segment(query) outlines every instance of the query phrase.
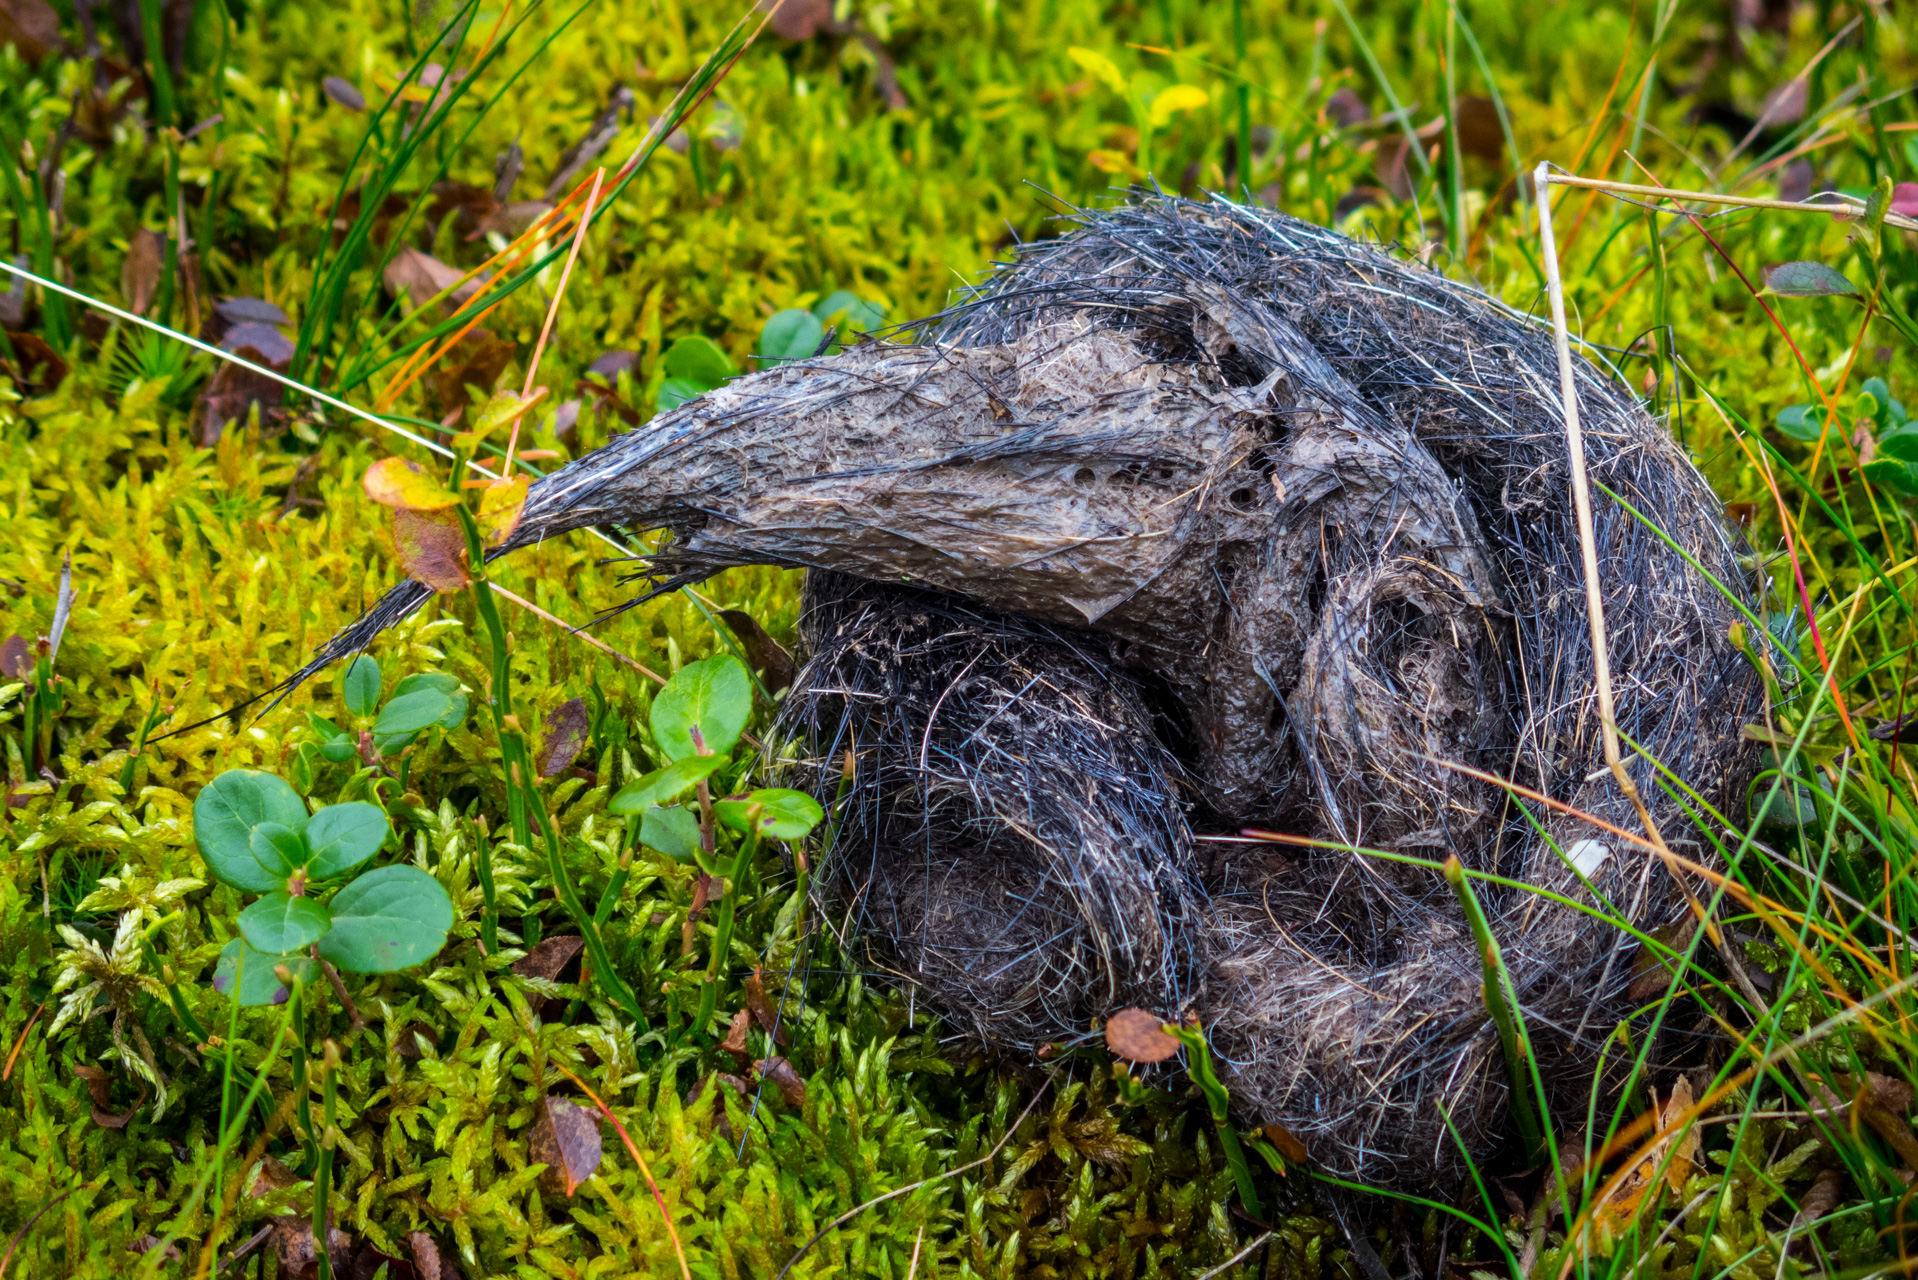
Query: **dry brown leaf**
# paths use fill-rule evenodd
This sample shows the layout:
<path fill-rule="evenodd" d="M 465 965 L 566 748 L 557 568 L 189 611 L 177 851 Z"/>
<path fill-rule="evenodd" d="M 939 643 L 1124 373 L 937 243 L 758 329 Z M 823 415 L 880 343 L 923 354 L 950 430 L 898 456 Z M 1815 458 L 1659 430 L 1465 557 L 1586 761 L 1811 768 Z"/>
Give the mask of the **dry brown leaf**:
<path fill-rule="evenodd" d="M 161 1244 L 161 1238 L 149 1232 L 128 1244 L 127 1251 L 143 1255 L 150 1252 Z M 181 1251 L 171 1243 L 167 1243 L 162 1256 L 168 1263 L 184 1260 Z"/>
<path fill-rule="evenodd" d="M 437 1241 L 428 1233 L 421 1230 L 408 1233 L 407 1242 L 419 1280 L 456 1280 L 456 1273 L 453 1267 L 445 1261 Z"/>
<path fill-rule="evenodd" d="M 1342 86 L 1327 99 L 1324 109 L 1327 120 L 1342 129 L 1366 123 L 1372 118 L 1368 104 L 1349 86 Z"/>
<path fill-rule="evenodd" d="M 247 1194 L 252 1197 L 261 1197 L 297 1184 L 302 1180 L 274 1156 L 266 1156 L 249 1179 Z"/>
<path fill-rule="evenodd" d="M 748 1040 L 748 1035 L 753 1021 L 751 1011 L 742 1008 L 736 1012 L 732 1019 L 727 1036 L 720 1042 L 719 1048 L 735 1056 L 739 1063 L 743 1068 L 750 1059 L 751 1052 Z"/>
<path fill-rule="evenodd" d="M 773 1040 L 775 1044 L 783 1047 L 790 1044 L 790 1038 L 779 1023 L 778 1012 L 764 990 L 762 970 L 756 969 L 743 985 L 747 1007 L 758 1024 Z"/>
<path fill-rule="evenodd" d="M 36 666 L 31 644 L 23 637 L 16 633 L 8 636 L 4 642 L 0 642 L 0 675 L 24 680 L 33 678 Z"/>
<path fill-rule="evenodd" d="M 1164 1019 L 1143 1009 L 1132 1008 L 1120 1011 L 1107 1020 L 1104 1033 L 1108 1049 L 1117 1057 L 1136 1063 L 1156 1063 L 1171 1058 L 1180 1050 L 1179 1041 L 1163 1032 Z"/>
<path fill-rule="evenodd" d="M 796 666 L 791 654 L 774 640 L 748 613 L 728 608 L 719 614 L 739 640 L 751 667 L 762 672 L 769 693 L 790 687 L 796 672 Z"/>
<path fill-rule="evenodd" d="M 383 277 L 389 292 L 406 297 L 410 306 L 417 309 L 441 292 L 453 286 L 466 273 L 410 246 L 403 246 L 387 265 Z M 477 278 L 463 284 L 440 304 L 449 315 L 477 291 L 480 282 Z"/>
<path fill-rule="evenodd" d="M 310 1280 L 318 1274 L 318 1255 L 310 1218 L 302 1215 L 289 1214 L 272 1217 L 269 1222 L 273 1229 L 271 1238 L 279 1263 L 279 1275 L 290 1280 Z M 350 1258 L 353 1243 L 352 1238 L 329 1222 L 327 1232 L 329 1263 L 335 1275 L 343 1274 Z"/>
<path fill-rule="evenodd" d="M 1653 1110 L 1657 1116 L 1659 1137 L 1633 1166 L 1610 1197 L 1595 1210 L 1594 1221 L 1613 1232 L 1624 1230 L 1644 1207 L 1658 1196 L 1661 1165 L 1664 1181 L 1676 1193 L 1681 1193 L 1685 1182 L 1699 1166 L 1700 1133 L 1693 1119 L 1684 1116 L 1696 1100 L 1689 1078 L 1680 1075 L 1663 1103 L 1653 1093 Z M 1672 1132 L 1682 1122 L 1686 1126 L 1674 1149 Z"/>
<path fill-rule="evenodd" d="M 1503 125 L 1491 98 L 1480 95 L 1466 95 L 1457 98 L 1454 119 L 1461 151 L 1497 166 L 1507 155 Z"/>
<path fill-rule="evenodd" d="M 201 447 L 210 447 L 218 442 L 228 424 L 248 419 L 254 405 L 260 405 L 260 425 L 277 427 L 287 416 L 281 402 L 281 387 L 271 379 L 240 366 L 223 362 L 210 380 L 199 401 L 202 412 L 200 438 Z M 234 353 L 255 363 L 271 364 L 265 354 L 251 346 L 244 346 Z"/>
<path fill-rule="evenodd" d="M 756 1063 L 754 1069 L 756 1076 L 761 1080 L 774 1086 L 782 1099 L 789 1105 L 802 1108 L 806 1099 L 806 1084 L 786 1058 L 775 1056 Z"/>
<path fill-rule="evenodd" d="M 403 1028 L 398 1039 L 397 1051 L 403 1058 L 418 1059 L 424 1056 L 427 1048 L 437 1048 L 437 1030 L 424 1022 L 415 1021 Z"/>
<path fill-rule="evenodd" d="M 401 509 L 394 512 L 395 539 L 398 556 L 407 574 L 436 591 L 447 592 L 463 589 L 472 581 L 468 569 L 467 545 L 463 529 L 455 513 Z"/>
<path fill-rule="evenodd" d="M 18 378 L 24 388 L 35 394 L 55 389 L 66 377 L 70 369 L 65 360 L 40 337 L 31 333 L 8 331 L 6 335 L 14 354 Z"/>
<path fill-rule="evenodd" d="M 530 1161 L 548 1166 L 541 1176 L 541 1184 L 552 1193 L 572 1196 L 579 1185 L 594 1174 L 601 1160 L 602 1152 L 599 1115 L 562 1098 L 548 1096 L 538 1105 L 536 1122 L 529 1138 Z"/>
<path fill-rule="evenodd" d="M 583 947 L 583 938 L 578 935 L 555 935 L 543 939 L 526 955 L 513 964 L 511 972 L 523 977 L 534 977 L 556 982 L 560 972 L 578 955 Z"/>
<path fill-rule="evenodd" d="M 758 7 L 761 12 L 772 12 L 767 26 L 777 35 L 788 40 L 805 40 L 813 38 L 821 29 L 830 30 L 833 24 L 833 0 L 760 0 Z"/>
<path fill-rule="evenodd" d="M 111 1107 L 110 1089 L 112 1074 L 92 1065 L 78 1065 L 72 1069 L 74 1076 L 86 1083 L 91 1099 L 91 1120 L 99 1127 L 116 1130 L 123 1130 L 145 1102 L 146 1090 L 142 1085 L 140 1098 L 125 1114 L 115 1114 Z"/>
<path fill-rule="evenodd" d="M 1673 979 L 1675 962 L 1662 954 L 1656 948 L 1641 946 L 1631 962 L 1632 979 L 1627 990 L 1627 999 L 1636 1004 L 1642 1004 L 1663 994 L 1670 986 Z M 1696 922 L 1688 921 L 1681 925 L 1664 925 L 1650 930 L 1648 936 L 1670 951 L 1682 953 L 1689 944 Z"/>
<path fill-rule="evenodd" d="M 120 283 L 122 297 L 129 311 L 144 316 L 157 293 L 164 264 L 164 239 L 155 231 L 142 227 L 133 234 L 122 266 Z"/>
<path fill-rule="evenodd" d="M 365 1243 L 356 1251 L 344 1280 L 373 1280 L 383 1265 L 386 1269 L 385 1280 L 418 1280 L 419 1272 L 412 1263 L 402 1258 L 385 1253 L 369 1243 Z"/>
<path fill-rule="evenodd" d="M 0 0 L 0 46 L 13 45 L 25 61 L 38 65 L 50 53 L 66 47 L 60 35 L 60 22 L 57 12 L 44 0 Z"/>
<path fill-rule="evenodd" d="M 1265 1125 L 1262 1133 L 1284 1159 L 1292 1163 L 1303 1163 L 1307 1161 L 1309 1152 L 1303 1142 L 1283 1126 L 1274 1123 Z"/>
<path fill-rule="evenodd" d="M 574 698 L 562 704 L 547 716 L 544 722 L 541 741 L 539 773 L 542 778 L 555 777 L 571 767 L 585 745 L 590 731 L 590 717 L 583 698 Z"/>
<path fill-rule="evenodd" d="M 468 388 L 478 388 L 482 402 L 517 352 L 513 344 L 502 341 L 483 329 L 476 329 L 465 337 L 435 368 L 433 373 L 434 387 L 443 416 L 464 410 L 474 399 Z"/>
<path fill-rule="evenodd" d="M 1791 1222 L 1789 1230 L 1792 1237 L 1791 1248 L 1795 1253 L 1805 1247 L 1802 1233 L 1835 1208 L 1841 1196 L 1846 1181 L 1844 1172 L 1838 1168 L 1828 1168 L 1819 1172 L 1798 1203 L 1799 1207 Z"/>

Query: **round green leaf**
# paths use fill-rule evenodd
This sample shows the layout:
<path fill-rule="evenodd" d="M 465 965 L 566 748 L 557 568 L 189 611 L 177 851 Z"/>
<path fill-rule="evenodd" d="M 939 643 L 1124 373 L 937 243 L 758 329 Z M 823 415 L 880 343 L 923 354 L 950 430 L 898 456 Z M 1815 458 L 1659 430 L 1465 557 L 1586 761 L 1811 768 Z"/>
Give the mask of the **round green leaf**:
<path fill-rule="evenodd" d="M 652 807 L 643 812 L 641 830 L 641 842 L 680 862 L 695 862 L 701 849 L 699 821 L 689 809 L 676 807 Z"/>
<path fill-rule="evenodd" d="M 320 752 L 329 761 L 335 763 L 345 763 L 357 754 L 356 744 L 351 737 L 343 734 L 320 745 Z"/>
<path fill-rule="evenodd" d="M 650 714 L 650 725 L 656 745 L 667 759 L 674 762 L 696 754 L 690 730 L 697 726 L 707 751 L 716 755 L 728 755 L 748 721 L 752 705 L 751 680 L 743 665 L 728 653 L 683 666 L 655 697 Z"/>
<path fill-rule="evenodd" d="M 350 802 L 322 808 L 309 819 L 305 833 L 309 856 L 307 864 L 309 874 L 316 879 L 326 879 L 342 875 L 374 855 L 384 843 L 390 828 L 388 815 L 377 806 L 364 802 Z"/>
<path fill-rule="evenodd" d="M 233 997 L 237 981 L 237 1000 L 243 1006 L 282 1005 L 289 997 L 289 992 L 275 974 L 275 966 L 284 965 L 302 981 L 309 984 L 319 976 L 318 965 L 310 957 L 263 953 L 249 946 L 243 938 L 236 937 L 228 942 L 221 951 L 212 982 L 215 991 Z"/>
<path fill-rule="evenodd" d="M 1782 433 L 1795 440 L 1810 443 L 1819 439 L 1823 428 L 1823 414 L 1814 406 L 1808 404 L 1792 405 L 1781 411 L 1776 420 L 1776 425 Z"/>
<path fill-rule="evenodd" d="M 432 726 L 451 730 L 463 723 L 468 710 L 468 698 L 457 677 L 443 672 L 421 672 L 405 677 L 395 687 L 393 701 L 409 697 L 422 690 L 436 690 L 445 696 L 449 704 L 447 712 Z"/>
<path fill-rule="evenodd" d="M 830 324 L 838 317 L 842 326 L 855 326 L 864 331 L 876 330 L 884 321 L 884 311 L 877 304 L 870 302 L 847 290 L 838 290 L 813 307 L 813 312 L 823 323 Z"/>
<path fill-rule="evenodd" d="M 222 774 L 201 791 L 194 804 L 195 839 L 211 873 L 219 880 L 243 891 L 263 893 L 283 887 L 286 874 L 256 859 L 250 840 L 254 829 L 267 822 L 296 831 L 303 830 L 307 819 L 306 809 L 295 791 L 281 778 L 251 770 L 229 770 Z"/>
<path fill-rule="evenodd" d="M 238 922 L 247 944 L 262 952 L 278 955 L 302 950 L 322 937 L 332 924 L 328 910 L 309 898 L 280 891 L 262 897 L 239 914 Z"/>
<path fill-rule="evenodd" d="M 1881 435 L 1877 442 L 1879 454 L 1908 463 L 1918 463 L 1918 426 L 1903 426 Z"/>
<path fill-rule="evenodd" d="M 699 334 L 679 338 L 666 353 L 662 364 L 668 379 L 684 380 L 698 385 L 702 391 L 718 387 L 737 373 L 729 358 L 709 339 Z"/>
<path fill-rule="evenodd" d="M 250 852 L 259 865 L 282 882 L 310 860 L 310 852 L 301 832 L 274 822 L 265 822 L 254 828 L 249 837 Z"/>
<path fill-rule="evenodd" d="M 786 360 L 810 358 L 815 354 L 824 338 L 824 327 L 820 319 L 811 312 L 803 309 L 789 309 L 778 312 L 768 319 L 763 328 L 757 354 L 762 361 L 770 364 Z"/>
<path fill-rule="evenodd" d="M 763 789 L 753 791 L 743 800 L 719 801 L 714 807 L 716 818 L 730 829 L 743 833 L 748 831 L 748 815 L 753 804 L 762 806 L 759 824 L 761 835 L 790 840 L 803 838 L 824 818 L 823 809 L 815 799 L 803 792 L 787 789 Z"/>
<path fill-rule="evenodd" d="M 661 384 L 655 402 L 657 411 L 663 413 L 697 398 L 712 389 L 690 379 L 680 378 L 668 378 Z"/>
<path fill-rule="evenodd" d="M 359 654 L 348 667 L 343 684 L 343 697 L 349 714 L 360 719 L 371 717 L 377 709 L 382 685 L 381 674 L 377 662 L 365 654 Z"/>
<path fill-rule="evenodd" d="M 730 763 L 727 755 L 688 756 L 664 769 L 655 771 L 628 785 L 615 795 L 608 805 L 608 811 L 619 814 L 640 813 L 651 807 L 669 804 L 699 782 Z"/>
<path fill-rule="evenodd" d="M 1865 477 L 1872 484 L 1884 487 L 1905 495 L 1918 495 L 1918 469 L 1907 463 L 1893 458 L 1876 458 L 1861 469 Z"/>
<path fill-rule="evenodd" d="M 439 689 L 423 688 L 393 699 L 382 709 L 373 726 L 375 735 L 393 735 L 415 733 L 437 724 L 452 710 L 452 700 Z"/>
<path fill-rule="evenodd" d="M 329 903 L 333 927 L 319 942 L 320 955 L 342 969 L 357 972 L 391 972 L 432 958 L 443 946 L 455 915 L 448 895 L 435 879 L 410 864 L 375 868 L 343 888 Z"/>
<path fill-rule="evenodd" d="M 1788 297 L 1857 296 L 1858 290 L 1845 276 L 1824 263 L 1813 261 L 1795 261 L 1764 266 L 1760 269 L 1766 292 Z"/>

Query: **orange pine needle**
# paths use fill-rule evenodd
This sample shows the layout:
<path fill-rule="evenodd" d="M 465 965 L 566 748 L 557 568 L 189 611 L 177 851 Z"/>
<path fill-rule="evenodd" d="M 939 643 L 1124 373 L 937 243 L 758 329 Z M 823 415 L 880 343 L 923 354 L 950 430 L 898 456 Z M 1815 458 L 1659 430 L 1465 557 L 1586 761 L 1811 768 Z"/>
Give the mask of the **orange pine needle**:
<path fill-rule="evenodd" d="M 540 363 L 554 326 L 587 230 L 591 223 L 605 174 L 605 167 L 599 167 L 592 180 L 592 188 L 586 199 L 584 209 L 577 223 L 568 256 L 528 368 L 521 395 L 523 402 L 529 402 Z M 525 416 L 523 412 L 515 416 L 505 455 L 505 470 L 510 473 L 521 424 Z"/>
<path fill-rule="evenodd" d="M 0 1083 L 8 1080 L 35 1024 L 44 1012 L 46 1005 L 43 1001 L 37 1008 L 16 1042 L 6 1061 L 4 1071 L 0 1073 Z"/>

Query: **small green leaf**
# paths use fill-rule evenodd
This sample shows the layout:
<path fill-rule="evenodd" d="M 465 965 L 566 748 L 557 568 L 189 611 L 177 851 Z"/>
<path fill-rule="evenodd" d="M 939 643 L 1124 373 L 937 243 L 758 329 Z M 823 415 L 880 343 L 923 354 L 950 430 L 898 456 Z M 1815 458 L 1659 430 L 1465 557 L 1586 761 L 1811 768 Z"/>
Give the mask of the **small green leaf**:
<path fill-rule="evenodd" d="M 762 789 L 751 792 L 745 799 L 719 801 L 714 807 L 716 818 L 730 829 L 743 833 L 748 832 L 748 815 L 752 804 L 762 805 L 759 827 L 763 835 L 790 840 L 803 838 L 824 818 L 823 809 L 815 799 L 803 792 L 787 789 Z"/>
<path fill-rule="evenodd" d="M 357 754 L 357 748 L 353 738 L 343 734 L 320 745 L 321 754 L 328 760 L 334 763 L 345 763 Z"/>
<path fill-rule="evenodd" d="M 382 708 L 372 728 L 375 735 L 386 736 L 414 733 L 441 723 L 453 709 L 452 699 L 440 688 L 417 688 L 405 695 L 397 695 Z"/>
<path fill-rule="evenodd" d="M 318 965 L 308 957 L 263 953 L 249 946 L 243 938 L 235 937 L 222 948 L 212 982 L 213 989 L 225 995 L 233 996 L 236 978 L 238 982 L 237 1002 L 244 1007 L 284 1004 L 290 993 L 275 974 L 275 966 L 284 965 L 304 982 L 310 984 L 319 974 Z"/>
<path fill-rule="evenodd" d="M 375 868 L 343 888 L 329 903 L 333 927 L 319 942 L 320 955 L 344 970 L 373 973 L 395 971 L 432 958 L 443 946 L 454 919 L 452 903 L 436 879 L 408 864 Z"/>
<path fill-rule="evenodd" d="M 320 939 L 332 924 L 326 909 L 309 898 L 280 891 L 262 897 L 239 914 L 238 923 L 247 943 L 260 952 L 279 955 L 301 950 Z"/>
<path fill-rule="evenodd" d="M 762 331 L 757 354 L 762 363 L 773 364 L 788 360 L 811 358 L 816 353 L 824 337 L 824 327 L 819 318 L 811 312 L 803 309 L 789 309 L 778 312 L 768 319 Z"/>
<path fill-rule="evenodd" d="M 620 814 L 640 813 L 651 807 L 669 804 L 704 779 L 731 763 L 727 755 L 688 756 L 666 768 L 652 772 L 625 787 L 612 798 L 607 807 L 610 812 Z"/>
<path fill-rule="evenodd" d="M 303 802 L 287 783 L 274 775 L 248 770 L 228 770 L 201 791 L 194 804 L 194 830 L 196 842 L 214 877 L 242 891 L 265 893 L 283 887 L 286 873 L 262 864 L 255 856 L 250 839 L 255 828 L 266 822 L 296 831 L 302 830 L 308 817 Z"/>
<path fill-rule="evenodd" d="M 813 307 L 813 314 L 825 324 L 831 324 L 838 318 L 842 327 L 849 325 L 868 332 L 881 326 L 884 321 L 884 311 L 879 306 L 845 290 L 838 290 Z"/>
<path fill-rule="evenodd" d="M 1814 261 L 1796 261 L 1765 266 L 1761 270 L 1766 292 L 1789 297 L 1857 296 L 1858 291 L 1845 276 L 1826 264 Z"/>
<path fill-rule="evenodd" d="M 364 802 L 350 802 L 322 808 L 309 819 L 305 832 L 306 843 L 309 850 L 308 872 L 314 879 L 329 879 L 345 873 L 373 856 L 385 841 L 391 826 L 387 814 L 377 806 Z"/>
<path fill-rule="evenodd" d="M 695 399 L 712 389 L 689 379 L 674 378 L 663 381 L 659 389 L 655 402 L 657 411 L 663 413 Z"/>
<path fill-rule="evenodd" d="M 1878 454 L 1907 463 L 1918 463 L 1918 426 L 1906 425 L 1887 432 L 1877 439 Z"/>
<path fill-rule="evenodd" d="M 1781 411 L 1776 420 L 1776 424 L 1781 433 L 1795 440 L 1808 443 L 1818 441 L 1822 432 L 1823 413 L 1817 406 L 1805 404 L 1791 406 Z"/>
<path fill-rule="evenodd" d="M 265 822 L 255 827 L 249 835 L 249 850 L 256 862 L 270 874 L 282 882 L 310 860 L 309 848 L 301 831 L 273 822 Z"/>
<path fill-rule="evenodd" d="M 688 808 L 676 807 L 652 807 L 643 812 L 641 828 L 641 842 L 679 862 L 696 861 L 701 850 L 698 818 Z"/>
<path fill-rule="evenodd" d="M 716 388 L 738 373 L 724 352 L 705 336 L 689 335 L 678 339 L 667 352 L 663 361 L 663 369 L 668 379 L 684 380 L 696 384 L 704 391 Z"/>
<path fill-rule="evenodd" d="M 682 667 L 655 697 L 650 714 L 650 726 L 658 749 L 671 762 L 697 754 L 691 731 L 697 726 L 707 752 L 717 755 L 729 754 L 748 721 L 752 705 L 751 678 L 741 663 L 730 654 L 721 654 Z"/>
<path fill-rule="evenodd" d="M 1865 477 L 1872 484 L 1888 488 L 1905 495 L 1918 495 L 1918 468 L 1895 458 L 1878 458 L 1861 468 Z"/>
<path fill-rule="evenodd" d="M 375 748 L 383 756 L 397 753 L 412 743 L 425 728 L 453 729 L 464 723 L 468 710 L 468 699 L 457 678 L 447 673 L 426 672 L 407 676 L 398 683 L 382 717 L 403 699 L 413 699 L 424 691 L 436 691 L 447 699 L 447 711 L 439 720 L 418 730 L 383 732 L 379 723 L 375 725 Z"/>
<path fill-rule="evenodd" d="M 355 658 L 346 671 L 343 684 L 343 696 L 348 713 L 359 720 L 373 716 L 378 706 L 382 684 L 380 670 L 376 661 L 362 653 Z"/>

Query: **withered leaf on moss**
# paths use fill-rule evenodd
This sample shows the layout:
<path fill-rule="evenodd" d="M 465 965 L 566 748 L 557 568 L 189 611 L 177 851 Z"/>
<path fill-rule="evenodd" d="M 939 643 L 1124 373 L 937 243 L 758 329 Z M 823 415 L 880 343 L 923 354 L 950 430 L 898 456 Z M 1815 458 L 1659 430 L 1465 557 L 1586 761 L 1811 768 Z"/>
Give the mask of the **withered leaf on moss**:
<path fill-rule="evenodd" d="M 574 698 L 562 704 L 547 716 L 543 727 L 539 771 L 541 777 L 554 777 L 571 767 L 585 745 L 590 729 L 590 717 L 583 698 Z"/>
<path fill-rule="evenodd" d="M 804 1105 L 806 1098 L 806 1084 L 788 1060 L 780 1055 L 755 1063 L 755 1073 L 762 1081 L 773 1085 L 782 1099 L 790 1106 L 799 1107 Z"/>
<path fill-rule="evenodd" d="M 471 583 L 464 530 L 455 514 L 441 511 L 419 511 L 403 509 L 395 511 L 394 525 L 396 548 L 403 567 L 410 576 L 439 592 L 458 591 Z"/>
<path fill-rule="evenodd" d="M 529 1155 L 532 1162 L 547 1165 L 540 1182 L 550 1191 L 571 1197 L 579 1185 L 592 1176 L 601 1161 L 602 1153 L 599 1115 L 564 1099 L 548 1096 L 537 1106 L 537 1118 L 529 1140 Z"/>

